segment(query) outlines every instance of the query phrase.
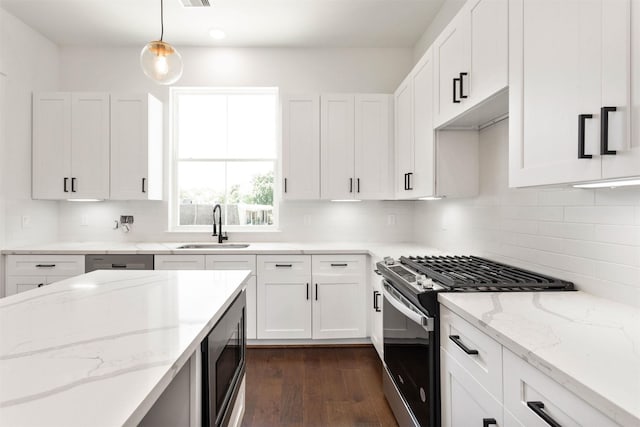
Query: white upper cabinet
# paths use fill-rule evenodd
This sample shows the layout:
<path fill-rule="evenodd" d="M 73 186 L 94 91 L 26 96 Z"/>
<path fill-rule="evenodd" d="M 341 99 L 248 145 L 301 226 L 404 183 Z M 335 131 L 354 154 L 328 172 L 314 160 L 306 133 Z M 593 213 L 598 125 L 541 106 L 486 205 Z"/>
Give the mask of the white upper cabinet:
<path fill-rule="evenodd" d="M 478 192 L 478 133 L 474 131 L 442 131 L 434 132 L 433 120 L 434 64 L 431 48 L 425 54 L 395 92 L 395 155 L 396 199 L 414 199 L 426 197 L 449 197 L 472 196 Z"/>
<path fill-rule="evenodd" d="M 391 96 L 384 94 L 328 94 L 321 96 L 321 195 L 323 199 L 335 200 L 354 199 L 383 199 L 392 197 L 393 180 L 392 171 L 393 157 L 391 131 Z"/>
<path fill-rule="evenodd" d="M 109 195 L 109 95 L 100 93 L 38 93 L 33 95 L 33 143 L 32 198 L 37 199 L 107 199 Z"/>
<path fill-rule="evenodd" d="M 301 96 L 285 96 L 282 101 L 282 167 L 283 171 L 282 196 L 283 200 L 320 199 L 320 118 L 319 95 L 303 95 Z"/>
<path fill-rule="evenodd" d="M 162 176 L 163 160 L 162 151 L 163 145 L 162 132 L 162 103 L 149 94 L 113 94 L 111 100 L 111 200 L 161 200 L 163 188 Z"/>
<path fill-rule="evenodd" d="M 631 0 L 589 0 L 579 1 L 545 0 L 509 0 L 510 120 L 510 186 L 515 187 L 568 183 L 620 177 L 640 174 L 640 141 L 630 139 L 631 65 Z M 639 4 L 634 0 L 634 11 Z"/>
<path fill-rule="evenodd" d="M 435 104 L 434 119 L 435 127 L 442 127 L 463 113 L 476 106 L 507 87 L 508 83 L 508 0 L 469 0 L 436 40 L 433 45 L 435 80 Z"/>

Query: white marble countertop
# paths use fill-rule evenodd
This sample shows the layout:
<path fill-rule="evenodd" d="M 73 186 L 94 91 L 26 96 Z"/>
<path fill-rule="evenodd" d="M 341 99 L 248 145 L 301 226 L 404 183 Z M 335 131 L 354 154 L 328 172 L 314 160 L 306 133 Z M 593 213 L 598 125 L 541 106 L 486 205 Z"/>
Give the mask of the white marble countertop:
<path fill-rule="evenodd" d="M 582 292 L 514 292 L 510 293 L 441 293 L 438 298 L 441 303 L 498 341 L 510 350 L 622 425 L 629 426 L 640 426 L 640 309 L 593 296 Z"/>
<path fill-rule="evenodd" d="M 136 425 L 198 347 L 201 341 L 244 287 L 249 271 L 96 271 L 0 300 L 0 425 L 16 427 L 29 426 L 99 426 Z"/>
<path fill-rule="evenodd" d="M 185 242 L 179 243 L 157 242 L 120 243 L 116 242 L 86 242 L 78 243 L 62 242 L 41 245 L 37 245 L 14 248 L 9 248 L 2 250 L 2 254 L 8 255 L 53 254 L 155 254 L 160 255 L 177 254 L 292 254 L 367 254 L 379 258 L 386 256 L 399 257 L 400 255 L 413 254 L 435 255 L 445 253 L 436 249 L 413 243 L 388 243 L 354 242 L 345 243 L 335 242 L 267 242 L 249 243 L 249 247 L 245 248 L 184 249 L 176 249 L 183 244 L 211 243 L 213 242 Z M 229 243 L 243 243 L 234 241 Z"/>

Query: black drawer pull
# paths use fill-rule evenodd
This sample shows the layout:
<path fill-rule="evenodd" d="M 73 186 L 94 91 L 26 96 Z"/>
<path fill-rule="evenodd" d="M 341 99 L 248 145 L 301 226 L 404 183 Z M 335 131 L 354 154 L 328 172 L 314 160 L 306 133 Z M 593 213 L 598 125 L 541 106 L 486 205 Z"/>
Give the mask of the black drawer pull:
<path fill-rule="evenodd" d="M 381 295 L 379 291 L 373 291 L 373 306 L 376 312 L 381 312 L 380 305 L 379 307 L 378 297 Z"/>
<path fill-rule="evenodd" d="M 36 286 L 39 287 L 43 287 L 44 285 L 44 283 L 40 283 Z"/>
<path fill-rule="evenodd" d="M 601 110 L 601 155 L 615 155 L 617 151 L 613 150 L 609 150 L 608 143 L 609 126 L 608 113 L 617 111 L 617 107 L 602 107 Z"/>
<path fill-rule="evenodd" d="M 276 264 L 275 267 L 278 268 L 291 268 L 292 266 L 292 264 Z"/>
<path fill-rule="evenodd" d="M 142 183 L 141 187 L 142 193 L 146 193 L 146 178 L 143 177 L 142 179 Z"/>
<path fill-rule="evenodd" d="M 561 425 L 557 422 L 545 412 L 543 410 L 545 406 L 543 402 L 537 401 L 527 401 L 527 405 L 530 409 L 550 426 L 553 427 L 561 427 Z"/>
<path fill-rule="evenodd" d="M 287 178 L 284 178 L 284 193 L 287 193 Z"/>
<path fill-rule="evenodd" d="M 588 114 L 580 114 L 579 117 L 578 142 L 578 159 L 591 159 L 592 155 L 585 154 L 585 124 L 587 119 L 592 119 L 594 115 Z"/>
<path fill-rule="evenodd" d="M 309 283 L 306 283 L 306 300 L 309 300 Z"/>
<path fill-rule="evenodd" d="M 493 418 L 484 418 L 483 421 L 483 427 L 488 427 L 492 425 L 498 425 L 496 420 Z"/>
<path fill-rule="evenodd" d="M 469 349 L 468 347 L 461 342 L 460 337 L 459 335 L 449 335 L 449 339 L 452 341 L 466 353 L 466 354 L 471 355 L 477 355 L 479 354 L 478 350 L 473 349 Z"/>
<path fill-rule="evenodd" d="M 56 264 L 38 264 L 37 263 L 36 268 L 52 268 L 56 267 Z"/>
<path fill-rule="evenodd" d="M 349 265 L 346 263 L 331 263 L 331 266 L 334 267 L 346 267 Z"/>
<path fill-rule="evenodd" d="M 318 301 L 318 285 L 316 282 L 315 287 L 315 300 Z"/>
<path fill-rule="evenodd" d="M 111 264 L 111 268 L 114 269 L 126 269 L 127 267 L 127 265 L 125 264 Z"/>

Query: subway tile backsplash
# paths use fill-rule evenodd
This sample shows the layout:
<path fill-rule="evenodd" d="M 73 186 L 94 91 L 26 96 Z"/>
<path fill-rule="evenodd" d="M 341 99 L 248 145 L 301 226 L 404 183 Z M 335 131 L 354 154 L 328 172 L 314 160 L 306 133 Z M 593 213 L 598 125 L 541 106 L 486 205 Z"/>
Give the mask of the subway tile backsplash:
<path fill-rule="evenodd" d="M 597 295 L 640 307 L 640 187 L 609 189 L 575 189 L 571 187 L 551 188 L 508 189 L 508 121 L 504 121 L 482 131 L 480 141 L 481 163 L 481 194 L 474 199 L 446 200 L 418 203 L 414 214 L 416 241 L 461 254 L 476 254 L 573 281 L 578 288 Z"/>

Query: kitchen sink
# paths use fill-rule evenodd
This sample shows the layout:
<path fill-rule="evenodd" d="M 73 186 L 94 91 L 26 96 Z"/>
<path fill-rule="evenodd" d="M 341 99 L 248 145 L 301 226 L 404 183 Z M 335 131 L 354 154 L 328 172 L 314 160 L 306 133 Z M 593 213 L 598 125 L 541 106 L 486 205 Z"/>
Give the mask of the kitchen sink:
<path fill-rule="evenodd" d="M 251 245 L 242 243 L 224 243 L 220 244 L 216 243 L 204 243 L 200 244 L 196 243 L 197 244 L 188 244 L 182 245 L 177 247 L 177 249 L 238 249 L 247 248 Z"/>

